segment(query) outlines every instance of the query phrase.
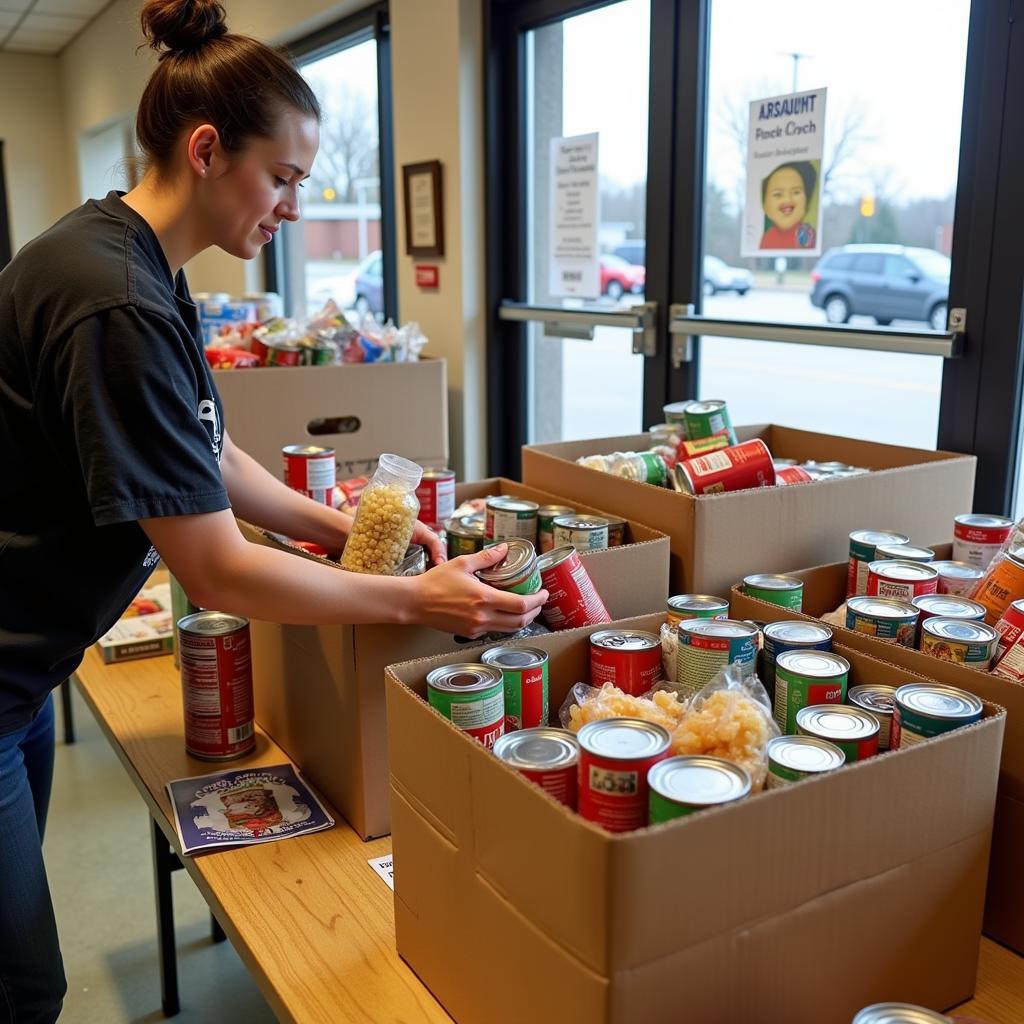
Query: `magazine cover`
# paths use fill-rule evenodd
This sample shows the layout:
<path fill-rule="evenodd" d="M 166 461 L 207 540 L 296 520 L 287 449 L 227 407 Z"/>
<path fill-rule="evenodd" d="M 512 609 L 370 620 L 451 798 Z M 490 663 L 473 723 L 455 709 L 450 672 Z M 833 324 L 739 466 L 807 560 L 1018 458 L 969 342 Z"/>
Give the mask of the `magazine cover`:
<path fill-rule="evenodd" d="M 117 622 L 98 642 L 105 663 L 113 663 L 157 655 L 171 654 L 173 646 L 173 621 L 170 583 L 160 583 L 153 586 L 142 589 Z"/>
<path fill-rule="evenodd" d="M 171 781 L 167 785 L 183 855 L 190 855 L 197 851 L 274 841 L 331 827 L 336 823 L 290 764 L 219 772 L 207 775 Z"/>

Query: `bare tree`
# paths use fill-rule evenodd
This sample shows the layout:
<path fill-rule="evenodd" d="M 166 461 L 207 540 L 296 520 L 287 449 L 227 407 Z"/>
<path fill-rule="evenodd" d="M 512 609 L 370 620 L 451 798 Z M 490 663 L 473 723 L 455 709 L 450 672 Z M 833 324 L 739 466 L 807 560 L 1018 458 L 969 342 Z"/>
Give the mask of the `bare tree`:
<path fill-rule="evenodd" d="M 370 97 L 365 93 L 352 90 L 339 90 L 326 79 L 311 74 L 310 82 L 323 107 L 320 150 L 311 177 L 310 187 L 318 194 L 331 187 L 341 201 L 354 203 L 358 198 L 356 183 L 359 179 L 379 178 L 379 150 L 377 110 Z"/>

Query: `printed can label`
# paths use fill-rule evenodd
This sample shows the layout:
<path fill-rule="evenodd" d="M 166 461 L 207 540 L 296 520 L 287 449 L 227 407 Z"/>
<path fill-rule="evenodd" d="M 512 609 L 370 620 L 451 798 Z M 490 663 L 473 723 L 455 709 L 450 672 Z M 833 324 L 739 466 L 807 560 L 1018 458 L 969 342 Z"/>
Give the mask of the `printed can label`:
<path fill-rule="evenodd" d="M 734 637 L 679 633 L 677 648 L 676 680 L 683 696 L 689 698 L 699 691 L 720 671 L 731 663 L 739 662 L 744 676 L 752 675 L 755 669 L 758 644 L 756 635 L 747 635 Z"/>
<path fill-rule="evenodd" d="M 487 690 L 464 695 L 452 694 L 428 687 L 428 702 L 455 725 L 489 749 L 504 732 L 505 713 L 504 708 L 504 679 Z"/>
<path fill-rule="evenodd" d="M 525 668 L 511 668 L 501 667 L 504 687 L 504 731 L 508 733 L 515 730 L 547 725 L 549 710 L 549 692 L 548 663 L 546 659 L 542 664 Z"/>
<path fill-rule="evenodd" d="M 842 704 L 845 699 L 848 678 L 846 674 L 825 680 L 812 679 L 788 672 L 776 665 L 774 715 L 776 721 L 783 733 L 787 735 L 796 734 L 796 714 L 802 707 L 822 704 Z"/>

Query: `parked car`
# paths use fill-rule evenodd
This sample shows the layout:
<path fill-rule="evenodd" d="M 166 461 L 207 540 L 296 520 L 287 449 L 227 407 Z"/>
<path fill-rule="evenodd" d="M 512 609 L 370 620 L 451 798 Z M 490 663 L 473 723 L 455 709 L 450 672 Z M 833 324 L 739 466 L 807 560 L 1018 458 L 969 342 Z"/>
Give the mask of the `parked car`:
<path fill-rule="evenodd" d="M 705 255 L 703 259 L 703 290 L 705 295 L 712 295 L 722 292 L 731 291 L 735 292 L 740 296 L 744 296 L 753 286 L 753 279 L 749 270 L 728 265 L 721 259 L 712 255 Z"/>
<path fill-rule="evenodd" d="M 810 298 L 814 305 L 823 309 L 829 323 L 846 323 L 853 314 L 873 316 L 879 325 L 888 325 L 895 319 L 925 321 L 933 330 L 946 330 L 950 259 L 935 250 L 897 245 L 850 244 L 827 251 L 811 273 L 813 286 Z"/>
<path fill-rule="evenodd" d="M 612 253 L 629 263 L 638 266 L 645 266 L 646 262 L 645 241 L 636 239 L 623 242 L 613 248 Z"/>
<path fill-rule="evenodd" d="M 355 292 L 354 307 L 360 318 L 369 312 L 376 314 L 384 312 L 382 254 L 379 250 L 369 254 L 356 268 L 354 292 Z"/>
<path fill-rule="evenodd" d="M 610 253 L 601 254 L 599 261 L 601 293 L 614 301 L 620 299 L 625 292 L 642 293 L 645 285 L 645 266 L 632 264 L 620 257 Z"/>

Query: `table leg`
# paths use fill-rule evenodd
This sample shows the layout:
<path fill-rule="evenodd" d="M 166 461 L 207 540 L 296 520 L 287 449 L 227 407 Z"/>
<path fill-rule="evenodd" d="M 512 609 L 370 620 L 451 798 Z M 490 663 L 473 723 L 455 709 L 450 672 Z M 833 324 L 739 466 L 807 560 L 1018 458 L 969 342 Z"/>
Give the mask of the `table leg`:
<path fill-rule="evenodd" d="M 212 942 L 217 943 L 221 942 L 226 939 L 226 935 L 215 916 L 211 913 L 211 928 Z"/>
<path fill-rule="evenodd" d="M 171 874 L 177 862 L 177 857 L 155 820 L 151 818 L 154 875 L 156 902 L 162 1009 L 166 1017 L 174 1016 L 180 1012 L 178 989 L 171 880 Z"/>
<path fill-rule="evenodd" d="M 75 738 L 72 708 L 71 679 L 67 678 L 60 685 L 64 738 L 65 745 L 70 745 L 75 742 Z"/>

